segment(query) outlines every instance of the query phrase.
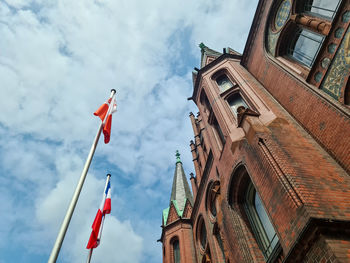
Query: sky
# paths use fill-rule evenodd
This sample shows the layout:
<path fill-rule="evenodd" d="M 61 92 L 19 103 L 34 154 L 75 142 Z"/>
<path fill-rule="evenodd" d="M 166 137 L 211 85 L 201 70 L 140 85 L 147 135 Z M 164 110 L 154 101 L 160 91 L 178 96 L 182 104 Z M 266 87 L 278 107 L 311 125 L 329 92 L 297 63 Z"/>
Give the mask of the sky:
<path fill-rule="evenodd" d="M 243 50 L 258 1 L 224 0 L 180 0 L 176 1 L 158 0 L 139 1 L 133 0 L 0 0 L 0 209 L 0 263 L 14 262 L 18 263 L 47 262 L 65 213 L 78 181 L 100 121 L 93 113 L 108 97 L 112 88 L 117 90 L 118 111 L 113 115 L 111 142 L 104 145 L 102 136 L 99 143 L 59 255 L 57 262 L 85 262 L 88 252 L 86 246 L 91 230 L 91 226 L 100 202 L 107 173 L 111 173 L 112 199 L 112 213 L 106 217 L 100 246 L 93 251 L 92 262 L 117 263 L 146 263 L 161 262 L 161 243 L 157 242 L 161 234 L 161 220 L 162 210 L 168 207 L 175 164 L 175 151 L 179 150 L 187 177 L 194 171 L 189 143 L 193 136 L 189 115 L 190 111 L 197 113 L 194 103 L 186 99 L 192 95 L 192 69 L 200 66 L 200 50 L 197 45 L 202 42 L 209 47 L 219 51 L 228 46 L 239 52 Z"/>

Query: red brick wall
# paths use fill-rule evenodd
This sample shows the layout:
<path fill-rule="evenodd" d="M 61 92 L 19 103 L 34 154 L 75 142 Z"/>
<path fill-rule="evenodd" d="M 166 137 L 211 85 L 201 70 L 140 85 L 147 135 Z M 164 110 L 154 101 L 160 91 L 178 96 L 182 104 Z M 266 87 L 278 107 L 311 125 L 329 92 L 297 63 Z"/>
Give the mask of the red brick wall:
<path fill-rule="evenodd" d="M 315 87 L 309 84 L 286 66 L 282 67 L 271 55 L 267 54 L 264 45 L 265 30 L 267 17 L 273 1 L 271 0 L 262 1 L 260 19 L 252 30 L 255 34 L 247 49 L 247 60 L 245 63 L 248 70 L 265 88 L 305 129 L 314 139 L 320 143 L 333 158 L 350 173 L 350 109 L 335 100 Z"/>

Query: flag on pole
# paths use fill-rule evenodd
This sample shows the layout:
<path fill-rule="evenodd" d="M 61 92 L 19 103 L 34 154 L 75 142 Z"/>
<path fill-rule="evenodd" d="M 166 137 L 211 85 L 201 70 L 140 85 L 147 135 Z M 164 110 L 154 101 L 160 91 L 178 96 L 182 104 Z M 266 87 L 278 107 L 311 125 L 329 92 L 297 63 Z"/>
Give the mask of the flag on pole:
<path fill-rule="evenodd" d="M 103 104 L 99 107 L 99 109 L 94 112 L 94 115 L 99 117 L 103 123 L 103 127 L 104 141 L 107 144 L 110 140 L 111 129 L 112 119 L 112 114 L 117 110 L 117 106 L 115 96 L 115 94 L 110 98 Z"/>
<path fill-rule="evenodd" d="M 103 217 L 111 212 L 111 196 L 110 179 L 110 175 L 108 175 L 105 188 L 100 206 L 95 217 L 94 221 L 92 225 L 92 231 L 86 248 L 89 249 L 96 248 L 99 244 L 100 242 L 99 237 L 101 236 L 101 232 L 99 236 L 100 229 L 102 229 L 103 223 Z"/>

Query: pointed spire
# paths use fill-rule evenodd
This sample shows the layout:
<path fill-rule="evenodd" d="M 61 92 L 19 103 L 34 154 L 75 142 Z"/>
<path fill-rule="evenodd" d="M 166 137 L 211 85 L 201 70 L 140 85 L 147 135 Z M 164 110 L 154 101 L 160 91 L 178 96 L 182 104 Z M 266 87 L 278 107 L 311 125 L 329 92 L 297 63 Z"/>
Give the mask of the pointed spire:
<path fill-rule="evenodd" d="M 180 155 L 178 151 L 176 151 L 176 164 L 173 181 L 172 190 L 170 201 L 171 202 L 175 200 L 180 211 L 183 211 L 186 201 L 187 200 L 189 200 L 192 205 L 193 203 L 193 199 L 192 195 L 183 167 L 182 163 L 180 159 Z"/>

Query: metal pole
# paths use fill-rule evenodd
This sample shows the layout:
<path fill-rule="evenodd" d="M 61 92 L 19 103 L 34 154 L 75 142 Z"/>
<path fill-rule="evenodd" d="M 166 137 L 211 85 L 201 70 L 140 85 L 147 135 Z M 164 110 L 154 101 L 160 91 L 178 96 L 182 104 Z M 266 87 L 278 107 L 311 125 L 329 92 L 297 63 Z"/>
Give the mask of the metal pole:
<path fill-rule="evenodd" d="M 87 259 L 87 263 L 90 263 L 92 255 L 93 249 L 91 248 L 89 252 L 88 258 Z"/>
<path fill-rule="evenodd" d="M 59 253 L 68 227 L 73 213 L 78 199 L 83 185 L 90 165 L 99 140 L 102 129 L 104 124 L 101 123 L 98 130 L 86 161 L 79 181 L 67 211 L 54 245 L 49 258 L 48 263 L 55 263 L 57 259 Z M 117 92 L 112 88 L 110 98 Z"/>

